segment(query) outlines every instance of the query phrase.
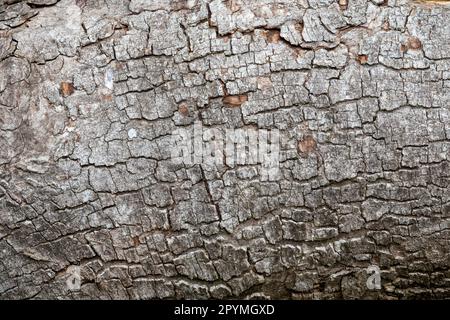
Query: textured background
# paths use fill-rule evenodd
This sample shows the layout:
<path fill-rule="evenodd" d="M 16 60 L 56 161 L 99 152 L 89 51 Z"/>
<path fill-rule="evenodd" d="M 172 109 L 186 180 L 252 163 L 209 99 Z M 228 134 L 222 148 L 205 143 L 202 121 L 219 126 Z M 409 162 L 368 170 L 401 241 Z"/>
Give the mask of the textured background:
<path fill-rule="evenodd" d="M 0 299 L 40 298 L 276 298 L 450 298 L 450 6 L 443 3 L 420 3 L 407 0 L 176 0 L 0 0 Z M 195 121 L 217 129 L 236 128 L 280 129 L 285 136 L 281 148 L 281 180 L 261 182 L 259 165 L 205 167 L 176 165 L 170 160 L 170 135 L 176 128 L 190 126 Z M 368 290 L 366 268 L 373 264 L 381 269 L 381 290 Z M 75 265 L 81 267 L 81 290 L 70 290 L 66 283 Z"/>

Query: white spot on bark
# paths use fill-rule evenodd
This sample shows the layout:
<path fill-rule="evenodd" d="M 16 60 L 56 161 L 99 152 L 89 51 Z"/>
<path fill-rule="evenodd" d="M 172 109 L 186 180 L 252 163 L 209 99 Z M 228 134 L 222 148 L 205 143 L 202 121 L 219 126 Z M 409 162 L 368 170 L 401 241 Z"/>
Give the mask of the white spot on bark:
<path fill-rule="evenodd" d="M 109 90 L 113 90 L 114 82 L 114 78 L 113 71 L 110 69 L 108 69 L 105 74 L 105 87 L 109 89 Z"/>
<path fill-rule="evenodd" d="M 128 137 L 131 139 L 136 138 L 137 136 L 137 132 L 134 128 L 130 128 L 132 129 L 129 129 L 128 133 Z"/>

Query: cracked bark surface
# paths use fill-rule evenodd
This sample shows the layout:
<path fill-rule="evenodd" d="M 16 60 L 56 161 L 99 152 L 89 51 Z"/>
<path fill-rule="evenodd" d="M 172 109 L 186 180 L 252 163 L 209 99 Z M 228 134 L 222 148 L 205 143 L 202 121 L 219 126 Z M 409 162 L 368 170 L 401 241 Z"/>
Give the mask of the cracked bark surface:
<path fill-rule="evenodd" d="M 175 0 L 3 0 L 0 5 L 0 299 L 56 298 L 75 299 L 253 298 L 320 299 L 351 298 L 450 298 L 450 6 L 444 3 L 424 3 L 407 0 Z M 251 127 L 282 130 L 287 134 L 281 146 L 281 179 L 261 182 L 258 165 L 206 167 L 175 165 L 170 160 L 170 134 L 179 127 L 190 126 L 196 121 L 218 129 Z M 381 290 L 368 290 L 366 268 L 376 264 L 381 270 Z M 68 290 L 66 282 L 68 268 L 80 266 L 82 279 L 80 291 Z"/>

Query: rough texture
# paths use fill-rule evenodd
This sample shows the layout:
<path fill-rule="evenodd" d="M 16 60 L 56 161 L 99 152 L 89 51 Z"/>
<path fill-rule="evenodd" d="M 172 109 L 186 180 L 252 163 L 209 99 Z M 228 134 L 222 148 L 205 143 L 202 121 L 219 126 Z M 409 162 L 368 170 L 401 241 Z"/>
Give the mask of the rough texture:
<path fill-rule="evenodd" d="M 2 0 L 0 7 L 0 299 L 45 298 L 265 298 L 450 298 L 450 6 L 444 3 L 420 3 L 407 0 L 154 0 Z M 196 121 L 217 129 L 236 128 L 281 129 L 285 139 L 281 146 L 280 179 L 262 181 L 258 165 L 221 166 L 175 165 L 170 158 L 170 134 L 178 127 L 190 126 Z M 370 264 L 380 267 L 381 290 L 369 290 L 366 284 Z M 75 265 L 81 269 L 81 287 L 75 291 L 66 286 L 67 276 Z"/>

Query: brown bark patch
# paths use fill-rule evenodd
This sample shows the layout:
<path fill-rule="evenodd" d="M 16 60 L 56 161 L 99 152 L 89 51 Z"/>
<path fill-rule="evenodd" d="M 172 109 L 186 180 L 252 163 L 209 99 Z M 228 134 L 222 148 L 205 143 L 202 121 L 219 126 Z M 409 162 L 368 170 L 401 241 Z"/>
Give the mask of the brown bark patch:
<path fill-rule="evenodd" d="M 132 236 L 132 240 L 135 248 L 136 247 L 139 246 L 140 242 L 140 241 L 138 236 L 134 236 L 133 238 Z"/>
<path fill-rule="evenodd" d="M 422 48 L 422 44 L 420 40 L 416 37 L 410 37 L 408 40 L 407 44 L 407 48 L 410 49 L 414 50 L 418 50 Z"/>
<path fill-rule="evenodd" d="M 101 100 L 105 102 L 111 102 L 113 100 L 113 96 L 110 94 L 106 94 L 108 95 L 101 95 Z"/>
<path fill-rule="evenodd" d="M 281 39 L 280 32 L 279 30 L 267 30 L 265 33 L 266 38 L 269 43 L 279 43 L 280 39 Z"/>
<path fill-rule="evenodd" d="M 272 81 L 271 81 L 270 77 L 259 77 L 257 80 L 258 89 L 262 90 L 266 90 L 272 87 L 273 85 Z"/>
<path fill-rule="evenodd" d="M 366 64 L 368 61 L 368 56 L 366 55 L 359 55 L 358 58 L 359 63 L 362 64 Z"/>
<path fill-rule="evenodd" d="M 226 96 L 223 98 L 223 102 L 226 106 L 231 107 L 239 107 L 245 102 L 248 100 L 248 96 L 244 94 L 242 95 L 232 95 Z"/>
<path fill-rule="evenodd" d="M 181 105 L 180 103 L 178 110 L 180 114 L 184 116 L 188 116 L 189 115 L 189 111 L 188 107 L 186 103 L 182 103 Z"/>
<path fill-rule="evenodd" d="M 340 9 L 342 10 L 346 10 L 348 6 L 348 0 L 340 0 L 338 1 Z"/>
<path fill-rule="evenodd" d="M 60 90 L 61 94 L 65 97 L 70 96 L 72 93 L 73 95 L 74 89 L 73 84 L 69 82 L 62 82 L 60 85 Z"/>
<path fill-rule="evenodd" d="M 88 1 L 84 0 L 76 0 L 75 2 L 77 6 L 81 7 L 79 8 L 84 8 L 86 6 L 86 2 Z"/>
<path fill-rule="evenodd" d="M 313 136 L 309 135 L 307 135 L 303 140 L 299 141 L 298 146 L 299 151 L 302 153 L 307 154 L 312 152 L 316 150 L 317 146 L 317 143 Z"/>
<path fill-rule="evenodd" d="M 233 0 L 227 0 L 225 3 L 228 8 L 229 8 L 232 13 L 239 11 L 241 8 L 241 7 L 238 2 L 239 1 Z"/>

